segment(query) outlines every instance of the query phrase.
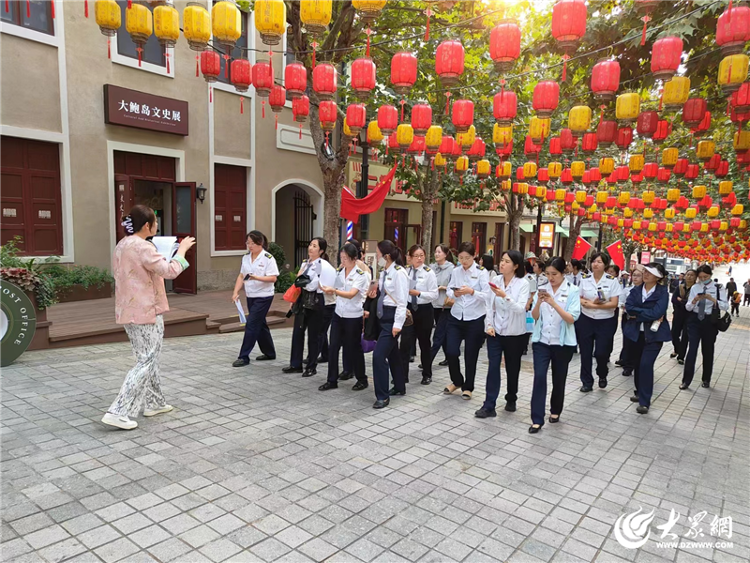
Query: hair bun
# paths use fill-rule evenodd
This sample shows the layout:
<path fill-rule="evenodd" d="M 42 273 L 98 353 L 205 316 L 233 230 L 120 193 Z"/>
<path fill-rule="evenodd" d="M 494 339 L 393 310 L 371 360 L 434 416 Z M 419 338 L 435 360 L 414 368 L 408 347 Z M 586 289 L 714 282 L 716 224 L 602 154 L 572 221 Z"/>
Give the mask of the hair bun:
<path fill-rule="evenodd" d="M 129 235 L 133 235 L 134 231 L 132 219 L 130 215 L 128 215 L 123 218 L 123 220 L 121 224 L 124 228 L 125 232 Z"/>

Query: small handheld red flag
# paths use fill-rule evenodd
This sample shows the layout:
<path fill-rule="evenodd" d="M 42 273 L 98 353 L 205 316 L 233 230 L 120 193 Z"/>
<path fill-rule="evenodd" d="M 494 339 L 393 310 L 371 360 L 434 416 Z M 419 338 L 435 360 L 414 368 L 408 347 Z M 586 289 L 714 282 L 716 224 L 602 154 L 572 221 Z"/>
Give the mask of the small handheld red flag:
<path fill-rule="evenodd" d="M 584 257 L 592 246 L 592 245 L 582 238 L 579 235 L 576 241 L 574 250 L 572 254 L 572 259 L 576 259 L 578 260 Z"/>
<path fill-rule="evenodd" d="M 622 247 L 622 242 L 618 240 L 606 247 L 606 251 L 608 252 L 612 260 L 620 269 L 624 269 L 625 265 L 624 255 Z"/>

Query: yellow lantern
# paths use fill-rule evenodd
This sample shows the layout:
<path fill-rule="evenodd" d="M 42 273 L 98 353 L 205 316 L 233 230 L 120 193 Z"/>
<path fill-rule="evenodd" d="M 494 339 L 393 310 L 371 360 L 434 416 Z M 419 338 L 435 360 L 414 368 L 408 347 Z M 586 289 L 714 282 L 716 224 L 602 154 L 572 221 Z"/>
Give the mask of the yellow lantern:
<path fill-rule="evenodd" d="M 470 150 L 474 143 L 476 139 L 476 130 L 474 126 L 475 125 L 471 125 L 468 131 L 464 133 L 459 133 L 456 140 L 461 147 L 462 153 L 466 153 Z"/>
<path fill-rule="evenodd" d="M 724 221 L 723 220 L 720 224 L 719 230 L 722 231 L 726 231 L 728 228 L 728 222 Z"/>
<path fill-rule="evenodd" d="M 747 221 L 748 220 L 742 219 L 740 221 L 740 226 L 739 224 L 738 230 L 742 231 L 746 230 L 748 226 Z"/>
<path fill-rule="evenodd" d="M 575 193 L 575 201 L 580 204 L 585 203 L 586 198 L 588 193 L 584 190 L 577 190 Z"/>
<path fill-rule="evenodd" d="M 511 181 L 508 179 L 501 182 L 501 186 L 500 186 L 502 191 L 507 192 L 511 190 L 512 186 Z"/>
<path fill-rule="evenodd" d="M 666 219 L 672 219 L 676 216 L 676 212 L 674 208 L 668 208 L 664 211 L 664 215 Z M 667 226 L 670 227 L 668 230 L 671 230 L 671 223 Z"/>
<path fill-rule="evenodd" d="M 528 194 L 528 190 L 529 188 L 528 184 L 524 182 L 522 182 L 518 184 L 518 193 L 522 195 L 524 195 Z"/>
<path fill-rule="evenodd" d="M 153 11 L 154 34 L 158 39 L 160 44 L 166 47 L 174 47 L 179 37 L 180 29 L 179 13 L 174 7 L 168 4 L 160 4 L 155 7 Z"/>
<path fill-rule="evenodd" d="M 121 11 L 120 7 L 115 0 L 96 0 L 95 5 L 95 18 L 96 22 L 99 27 L 102 34 L 108 37 L 114 37 L 121 24 Z"/>
<path fill-rule="evenodd" d="M 649 222 L 648 225 L 648 231 L 655 232 L 657 229 L 657 224 L 654 222 Z"/>
<path fill-rule="evenodd" d="M 550 134 L 551 118 L 540 118 L 535 116 L 531 118 L 529 126 L 529 134 L 532 140 L 536 144 L 540 144 Z"/>
<path fill-rule="evenodd" d="M 708 224 L 704 222 L 702 224 L 701 222 L 701 227 L 700 232 L 703 233 L 708 232 Z"/>
<path fill-rule="evenodd" d="M 673 232 L 673 225 L 672 223 L 668 223 L 666 226 L 665 231 L 666 232 L 670 233 Z M 666 218 L 673 218 L 674 216 L 674 210 L 672 210 L 672 216 Z"/>
<path fill-rule="evenodd" d="M 493 127 L 493 143 L 501 149 L 508 145 L 512 140 L 513 136 L 513 129 L 512 125 L 506 126 L 501 126 L 495 123 Z"/>
<path fill-rule="evenodd" d="M 344 117 L 343 124 L 343 132 L 344 136 L 352 138 L 358 135 L 351 130 L 351 129 L 348 124 L 346 117 Z"/>
<path fill-rule="evenodd" d="M 576 201 L 575 201 L 571 203 L 571 208 L 573 211 L 577 211 L 580 207 L 580 204 Z"/>
<path fill-rule="evenodd" d="M 230 52 L 241 35 L 242 27 L 240 10 L 234 3 L 226 0 L 222 0 L 213 5 L 212 11 L 212 31 L 214 40 Z M 257 0 L 255 9 L 256 25 L 257 23 L 260 3 L 267 0 Z"/>
<path fill-rule="evenodd" d="M 719 206 L 715 205 L 712 205 L 707 211 L 707 215 L 709 218 L 713 218 L 718 217 L 720 210 Z"/>
<path fill-rule="evenodd" d="M 308 32 L 314 35 L 319 35 L 325 32 L 331 20 L 332 14 L 332 0 L 301 0 L 300 5 L 300 19 Z"/>
<path fill-rule="evenodd" d="M 619 205 L 624 206 L 628 204 L 630 199 L 631 195 L 629 191 L 624 191 L 619 193 L 618 198 L 618 203 Z"/>
<path fill-rule="evenodd" d="M 352 5 L 362 16 L 365 21 L 376 19 L 386 4 L 386 0 L 352 0 Z"/>
<path fill-rule="evenodd" d="M 702 199 L 706 194 L 706 186 L 704 185 L 695 185 L 692 190 L 692 197 L 695 199 Z"/>
<path fill-rule="evenodd" d="M 643 203 L 648 205 L 653 203 L 655 199 L 655 192 L 650 190 L 648 190 L 643 192 L 642 197 Z"/>
<path fill-rule="evenodd" d="M 684 214 L 687 219 L 693 219 L 697 216 L 697 211 L 695 207 L 690 207 L 686 209 Z"/>
<path fill-rule="evenodd" d="M 735 204 L 731 210 L 731 214 L 734 216 L 739 216 L 743 214 L 744 210 L 744 205 L 742 204 Z"/>
<path fill-rule="evenodd" d="M 667 201 L 671 203 L 677 202 L 680 196 L 680 189 L 678 188 L 671 188 L 667 190 Z"/>
<path fill-rule="evenodd" d="M 571 170 L 571 174 L 574 180 L 580 181 L 585 173 L 585 163 L 582 161 L 573 161 L 570 166 Z"/>
<path fill-rule="evenodd" d="M 447 164 L 447 162 L 445 158 L 442 154 L 438 153 L 437 153 L 434 158 L 434 165 L 437 167 L 444 168 Z"/>
<path fill-rule="evenodd" d="M 633 223 L 633 229 L 638 230 L 640 230 L 642 222 L 639 220 L 635 220 Z"/>
<path fill-rule="evenodd" d="M 682 231 L 683 233 L 687 233 L 691 232 L 691 226 L 688 224 L 684 224 L 683 227 Z M 688 217 L 686 213 L 686 218 L 694 218 L 695 216 L 695 212 L 694 214 L 693 212 L 692 217 Z"/>
<path fill-rule="evenodd" d="M 670 147 L 663 150 L 661 154 L 661 162 L 663 167 L 670 169 L 674 167 L 679 157 L 679 153 L 678 148 Z"/>
<path fill-rule="evenodd" d="M 713 156 L 715 152 L 715 143 L 710 140 L 703 140 L 698 143 L 696 150 L 697 157 L 701 160 L 704 161 L 710 160 Z"/>
<path fill-rule="evenodd" d="M 208 10 L 202 5 L 191 1 L 185 8 L 183 12 L 183 32 L 191 50 L 202 52 L 207 48 L 212 33 L 210 17 Z"/>
<path fill-rule="evenodd" d="M 626 93 L 618 96 L 616 100 L 616 119 L 622 124 L 630 124 L 636 120 L 640 112 L 640 96 L 636 93 Z"/>
<path fill-rule="evenodd" d="M 512 171 L 512 165 L 510 161 L 506 161 L 499 164 L 497 168 L 497 173 L 499 178 L 504 179 L 510 178 Z"/>
<path fill-rule="evenodd" d="M 726 180 L 719 183 L 719 194 L 723 196 L 729 195 L 733 190 L 733 182 Z"/>
<path fill-rule="evenodd" d="M 428 129 L 425 135 L 425 145 L 428 151 L 437 151 L 442 143 L 442 135 L 443 131 L 441 126 L 433 125 L 428 128 Z"/>
<path fill-rule="evenodd" d="M 396 134 L 397 142 L 402 152 L 405 152 L 409 147 L 413 141 L 414 135 L 413 129 L 411 124 L 406 123 L 402 123 L 397 126 Z"/>
<path fill-rule="evenodd" d="M 550 179 L 553 180 L 560 178 L 562 170 L 562 164 L 558 162 L 550 162 L 548 165 L 548 174 Z"/>
<path fill-rule="evenodd" d="M 750 131 L 744 130 L 740 130 L 734 134 L 733 148 L 737 151 L 744 151 L 750 149 Z"/>
<path fill-rule="evenodd" d="M 621 228 L 624 226 L 624 220 L 622 219 L 618 219 L 617 224 L 618 227 Z"/>
<path fill-rule="evenodd" d="M 560 188 L 555 190 L 555 200 L 558 202 L 564 202 L 566 193 L 565 189 Z"/>
<path fill-rule="evenodd" d="M 460 174 L 464 173 L 468 170 L 469 164 L 468 157 L 464 156 L 456 158 L 455 167 L 455 171 Z"/>
<path fill-rule="evenodd" d="M 536 188 L 536 192 L 535 194 L 538 199 L 546 199 L 547 189 L 545 186 L 539 186 Z"/>
<path fill-rule="evenodd" d="M 590 128 L 592 111 L 590 107 L 586 106 L 574 106 L 569 112 L 569 120 L 568 125 L 570 130 L 575 134 L 581 134 L 585 132 Z"/>
<path fill-rule="evenodd" d="M 609 192 L 605 191 L 597 191 L 595 200 L 597 204 L 605 204 L 609 196 Z"/>
<path fill-rule="evenodd" d="M 630 208 L 625 208 L 623 211 L 623 216 L 626 218 L 632 218 L 632 217 L 634 213 L 632 209 Z"/>
<path fill-rule="evenodd" d="M 720 63 L 718 74 L 718 83 L 724 92 L 728 94 L 736 91 L 747 78 L 750 60 L 746 54 L 735 54 L 724 57 Z"/>
<path fill-rule="evenodd" d="M 599 169 L 602 176 L 608 175 L 612 173 L 614 169 L 614 161 L 611 157 L 600 158 L 599 165 Z"/>
<path fill-rule="evenodd" d="M 637 174 L 643 170 L 644 166 L 644 156 L 641 154 L 630 155 L 629 164 L 629 169 L 631 173 Z"/>
<path fill-rule="evenodd" d="M 126 30 L 137 47 L 139 65 L 140 67 L 142 53 L 144 45 L 152 34 L 152 16 L 151 12 L 145 5 L 133 2 L 130 8 L 126 9 Z"/>
<path fill-rule="evenodd" d="M 654 215 L 653 209 L 649 208 L 645 208 L 643 211 L 643 217 L 647 219 L 651 219 Z"/>
<path fill-rule="evenodd" d="M 681 76 L 675 76 L 664 84 L 663 95 L 663 103 L 666 110 L 679 111 L 688 99 L 691 83 L 689 78 Z"/>
<path fill-rule="evenodd" d="M 256 0 L 254 10 L 254 18 L 255 26 L 259 33 L 264 44 L 271 45 L 279 45 L 286 30 L 286 6 L 283 0 Z M 216 25 L 214 22 L 214 30 Z"/>
<path fill-rule="evenodd" d="M 523 172 L 524 178 L 535 178 L 537 174 L 537 167 L 536 163 L 532 162 L 526 162 L 523 166 Z"/>
<path fill-rule="evenodd" d="M 478 178 L 482 179 L 486 178 L 490 175 L 491 169 L 491 165 L 489 161 L 490 160 L 482 159 L 476 162 L 476 173 Z"/>
<path fill-rule="evenodd" d="M 373 120 L 368 124 L 367 131 L 367 137 L 368 143 L 374 144 L 378 144 L 382 142 L 384 138 L 384 136 L 378 125 L 377 121 Z"/>

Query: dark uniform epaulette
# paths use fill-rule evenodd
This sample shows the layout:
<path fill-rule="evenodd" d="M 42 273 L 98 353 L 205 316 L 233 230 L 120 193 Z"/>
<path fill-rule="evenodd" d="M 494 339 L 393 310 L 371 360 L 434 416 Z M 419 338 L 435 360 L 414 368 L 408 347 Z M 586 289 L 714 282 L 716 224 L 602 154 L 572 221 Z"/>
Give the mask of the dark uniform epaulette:
<path fill-rule="evenodd" d="M 265 257 L 271 259 L 269 258 L 273 258 L 273 257 L 270 253 L 266 252 L 265 255 Z"/>
<path fill-rule="evenodd" d="M 427 266 L 424 266 L 424 270 L 428 272 L 432 270 Z"/>
<path fill-rule="evenodd" d="M 364 271 L 358 268 L 356 270 L 357 274 L 362 275 L 364 275 Z"/>
<path fill-rule="evenodd" d="M 613 276 L 609 274 L 605 274 L 605 276 L 606 278 L 612 280 L 610 279 L 615 279 L 614 276 Z"/>
<path fill-rule="evenodd" d="M 585 273 L 580 276 L 583 278 L 590 278 L 591 276 L 591 274 Z"/>

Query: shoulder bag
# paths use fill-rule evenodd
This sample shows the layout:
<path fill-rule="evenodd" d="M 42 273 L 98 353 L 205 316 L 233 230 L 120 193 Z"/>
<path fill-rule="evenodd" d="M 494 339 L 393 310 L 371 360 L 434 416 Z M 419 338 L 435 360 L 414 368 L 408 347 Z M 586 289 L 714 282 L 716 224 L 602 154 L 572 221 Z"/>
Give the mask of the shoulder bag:
<path fill-rule="evenodd" d="M 718 308 L 719 293 L 719 289 L 717 286 L 716 295 L 717 303 L 713 305 L 711 315 L 711 323 L 716 327 L 719 332 L 726 332 L 731 325 L 732 321 L 731 315 L 727 312 L 723 312 Z"/>

